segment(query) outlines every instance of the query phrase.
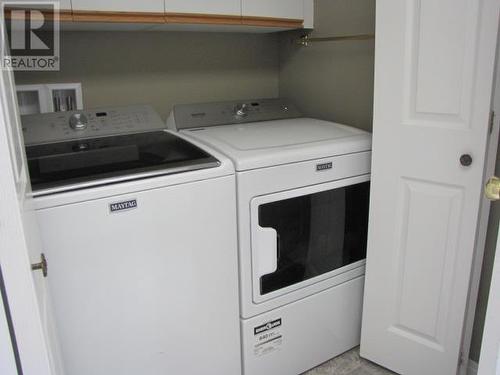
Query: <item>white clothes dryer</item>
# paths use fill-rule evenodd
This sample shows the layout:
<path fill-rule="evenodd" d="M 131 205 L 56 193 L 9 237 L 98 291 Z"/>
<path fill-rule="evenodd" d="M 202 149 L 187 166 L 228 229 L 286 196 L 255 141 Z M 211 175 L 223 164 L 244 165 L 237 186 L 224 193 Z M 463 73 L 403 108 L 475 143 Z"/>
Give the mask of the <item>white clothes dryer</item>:
<path fill-rule="evenodd" d="M 371 151 L 371 135 L 361 130 L 331 122 L 303 117 L 291 103 L 281 99 L 266 99 L 233 102 L 181 105 L 175 106 L 167 122 L 168 127 L 220 151 L 232 160 L 236 168 L 239 250 L 240 297 L 243 367 L 244 375 L 271 374 L 299 374 L 359 344 L 368 221 L 369 191 Z"/>

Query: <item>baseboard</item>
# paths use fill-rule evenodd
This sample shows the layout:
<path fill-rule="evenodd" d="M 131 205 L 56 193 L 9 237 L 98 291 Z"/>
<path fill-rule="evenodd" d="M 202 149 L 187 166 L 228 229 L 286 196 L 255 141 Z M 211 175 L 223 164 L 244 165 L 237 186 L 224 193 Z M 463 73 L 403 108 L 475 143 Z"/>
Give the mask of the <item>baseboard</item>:
<path fill-rule="evenodd" d="M 478 369 L 478 363 L 474 361 L 469 359 L 467 367 L 467 375 L 477 375 Z"/>

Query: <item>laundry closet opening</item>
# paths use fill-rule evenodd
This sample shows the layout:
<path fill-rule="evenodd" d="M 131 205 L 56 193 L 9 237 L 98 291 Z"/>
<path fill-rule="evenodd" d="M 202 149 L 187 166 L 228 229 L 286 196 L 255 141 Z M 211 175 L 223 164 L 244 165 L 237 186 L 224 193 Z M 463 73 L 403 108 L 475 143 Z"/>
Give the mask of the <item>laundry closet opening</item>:
<path fill-rule="evenodd" d="M 15 72 L 16 85 L 48 85 L 81 83 L 81 108 L 150 104 L 165 121 L 176 104 L 182 104 L 266 98 L 285 98 L 291 101 L 304 116 L 348 125 L 367 131 L 372 131 L 374 91 L 374 70 L 375 44 L 374 39 L 313 43 L 305 47 L 298 42 L 302 36 L 319 37 L 350 35 L 369 35 L 375 33 L 375 0 L 314 0 L 314 29 L 264 33 L 173 31 L 77 31 L 63 30 L 60 35 L 61 43 L 60 72 Z M 494 253 L 494 238 L 500 215 L 500 207 L 492 206 L 482 279 L 474 327 L 470 356 L 476 363 L 479 359 L 480 346 Z M 77 105 L 77 98 L 66 99 L 69 87 L 62 87 L 60 95 L 52 105 L 57 106 L 61 97 L 65 104 Z M 283 281 L 274 281 L 269 276 L 263 287 L 263 294 L 275 291 Z M 33 107 L 31 94 L 24 94 L 23 99 L 28 111 Z M 305 277 L 293 275 L 284 284 L 290 285 Z M 353 262 L 363 257 L 355 255 Z M 365 239 L 365 231 L 358 230 Z"/>

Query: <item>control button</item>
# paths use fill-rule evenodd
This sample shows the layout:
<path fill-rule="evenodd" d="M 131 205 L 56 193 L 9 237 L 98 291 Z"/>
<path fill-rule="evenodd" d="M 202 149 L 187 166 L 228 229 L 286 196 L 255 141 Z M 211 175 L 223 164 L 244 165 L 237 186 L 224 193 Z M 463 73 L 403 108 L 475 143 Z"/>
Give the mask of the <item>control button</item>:
<path fill-rule="evenodd" d="M 72 129 L 77 130 L 83 130 L 87 128 L 88 124 L 88 120 L 86 116 L 82 113 L 75 113 L 70 117 L 69 124 Z"/>
<path fill-rule="evenodd" d="M 239 104 L 235 106 L 234 111 L 234 117 L 238 119 L 246 117 L 248 114 L 248 108 L 247 104 L 242 103 L 244 104 Z"/>

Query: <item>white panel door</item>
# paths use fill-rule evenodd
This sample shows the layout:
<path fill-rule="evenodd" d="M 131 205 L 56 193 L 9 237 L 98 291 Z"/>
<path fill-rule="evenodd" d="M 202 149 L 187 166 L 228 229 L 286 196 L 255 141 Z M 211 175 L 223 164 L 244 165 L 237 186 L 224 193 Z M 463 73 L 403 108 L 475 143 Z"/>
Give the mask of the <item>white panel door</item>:
<path fill-rule="evenodd" d="M 100 11 L 123 12 L 135 12 L 158 13 L 164 13 L 164 0 L 91 0 L 71 0 L 72 4 L 72 9 L 75 11 Z"/>
<path fill-rule="evenodd" d="M 362 356 L 402 374 L 451 375 L 457 372 L 482 187 L 499 10 L 499 0 L 378 0 L 376 16 L 376 52 L 372 184 L 366 280 L 361 347 Z"/>
<path fill-rule="evenodd" d="M 241 16 L 241 0 L 213 0 L 209 1 L 203 0 L 165 0 L 165 11 L 168 13 L 184 13 L 205 14 L 228 15 L 232 15 Z"/>
<path fill-rule="evenodd" d="M 304 19 L 304 0 L 242 0 L 241 4 L 242 6 L 242 15 L 244 16 L 267 17 L 289 19 L 296 19 L 300 20 Z"/>
<path fill-rule="evenodd" d="M 12 71 L 0 69 L 0 224 L 0 262 L 6 294 L 5 307 L 10 313 L 14 335 L 23 375 L 49 375 L 62 374 L 50 300 L 46 286 L 46 280 L 40 272 L 32 272 L 31 263 L 40 262 L 41 247 L 37 224 L 32 206 L 31 191 L 24 151 L 19 113 L 17 106 L 15 88 Z M 7 35 L 3 29 L 1 35 Z M 8 44 L 4 40 L 3 47 Z M 0 27 L 5 27 L 2 22 Z"/>

